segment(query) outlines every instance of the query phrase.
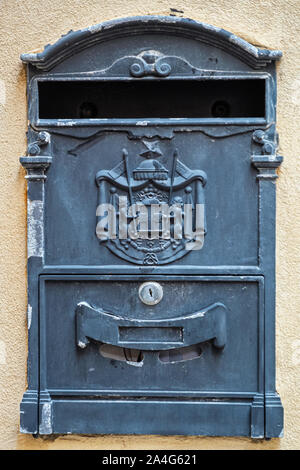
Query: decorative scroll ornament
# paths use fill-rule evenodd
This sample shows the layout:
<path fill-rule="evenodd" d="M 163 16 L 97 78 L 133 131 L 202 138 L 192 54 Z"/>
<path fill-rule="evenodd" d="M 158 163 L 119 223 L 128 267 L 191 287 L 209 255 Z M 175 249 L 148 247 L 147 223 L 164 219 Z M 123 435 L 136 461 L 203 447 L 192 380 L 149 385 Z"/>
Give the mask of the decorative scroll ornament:
<path fill-rule="evenodd" d="M 45 173 L 50 166 L 52 161 L 52 155 L 40 155 L 42 146 L 48 148 L 50 143 L 50 133 L 42 131 L 37 134 L 37 139 L 29 144 L 27 150 L 27 156 L 20 157 L 20 162 L 27 171 L 27 175 L 24 177 L 28 180 L 35 181 L 46 180 L 46 176 Z"/>
<path fill-rule="evenodd" d="M 257 130 L 253 133 L 252 138 L 253 142 L 261 147 L 261 154 L 252 154 L 251 159 L 252 165 L 256 168 L 258 172 L 257 179 L 260 180 L 264 179 L 267 180 L 274 180 L 278 178 L 276 171 L 283 161 L 283 157 L 277 154 L 278 139 L 278 135 L 276 133 L 273 140 L 269 139 L 265 131 L 261 130 Z"/>
<path fill-rule="evenodd" d="M 191 170 L 179 160 L 177 151 L 175 150 L 168 169 L 157 160 L 162 154 L 157 141 L 142 141 L 146 149 L 138 155 L 144 159 L 131 171 L 129 167 L 128 154 L 127 150 L 123 149 L 121 162 L 112 169 L 99 171 L 96 176 L 96 181 L 99 188 L 98 208 L 109 204 L 114 210 L 116 219 L 113 224 L 115 228 L 115 237 L 105 236 L 106 227 L 99 232 L 99 226 L 103 227 L 103 213 L 97 210 L 97 220 L 96 233 L 101 242 L 114 254 L 127 261 L 142 265 L 157 265 L 169 263 L 187 254 L 191 248 L 186 245 L 196 239 L 185 238 L 184 225 L 187 207 L 191 208 L 192 230 L 195 231 L 196 221 L 196 208 L 200 206 L 204 209 L 204 186 L 206 182 L 206 173 L 200 170 Z M 139 216 L 139 209 L 142 205 L 145 211 L 144 218 L 145 224 L 141 226 Z M 157 227 L 155 232 L 152 231 L 153 217 L 153 210 L 157 212 Z M 174 214 L 177 209 L 181 211 L 180 228 Z M 120 233 L 121 219 L 125 222 L 125 237 Z M 202 234 L 206 234 L 205 218 L 203 214 Z M 166 225 L 169 229 L 167 233 L 163 230 Z M 125 208 L 122 204 L 125 198 L 126 204 Z M 181 237 L 176 236 L 180 231 Z M 167 212 L 161 208 L 168 208 Z M 135 212 L 130 209 L 136 208 Z M 124 225 L 122 231 L 124 234 Z"/>
<path fill-rule="evenodd" d="M 132 76 L 136 77 L 140 77 L 150 75 L 165 77 L 169 75 L 171 71 L 171 67 L 169 63 L 165 62 L 165 56 L 157 51 L 145 51 L 136 57 L 136 61 L 130 66 L 130 72 Z"/>

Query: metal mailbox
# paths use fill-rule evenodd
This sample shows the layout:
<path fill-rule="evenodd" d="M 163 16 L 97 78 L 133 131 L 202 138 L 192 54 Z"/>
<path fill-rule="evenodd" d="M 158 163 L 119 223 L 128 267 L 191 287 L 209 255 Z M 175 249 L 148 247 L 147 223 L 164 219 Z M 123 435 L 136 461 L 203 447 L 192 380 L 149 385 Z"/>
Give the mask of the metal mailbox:
<path fill-rule="evenodd" d="M 275 182 L 282 157 L 277 155 L 275 62 L 282 52 L 258 49 L 227 31 L 202 23 L 176 17 L 148 16 L 116 20 L 67 34 L 41 52 L 21 55 L 28 72 L 28 151 L 20 162 L 27 169 L 28 198 L 28 387 L 21 404 L 21 432 L 36 434 L 83 433 L 234 435 L 268 438 L 282 436 L 283 408 L 275 387 Z"/>

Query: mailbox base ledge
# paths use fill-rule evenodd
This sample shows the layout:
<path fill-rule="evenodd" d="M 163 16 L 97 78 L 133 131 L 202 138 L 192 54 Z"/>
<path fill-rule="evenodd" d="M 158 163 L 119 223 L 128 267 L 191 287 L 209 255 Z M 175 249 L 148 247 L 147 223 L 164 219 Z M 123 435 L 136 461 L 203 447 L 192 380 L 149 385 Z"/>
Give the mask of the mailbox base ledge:
<path fill-rule="evenodd" d="M 74 399 L 70 400 L 62 399 L 52 399 L 52 434 L 133 434 L 168 435 L 239 436 L 246 436 L 251 437 L 251 412 L 253 404 L 252 399 L 218 400 L 204 400 L 178 401 L 149 399 L 145 400 L 128 400 L 114 399 L 96 400 Z"/>

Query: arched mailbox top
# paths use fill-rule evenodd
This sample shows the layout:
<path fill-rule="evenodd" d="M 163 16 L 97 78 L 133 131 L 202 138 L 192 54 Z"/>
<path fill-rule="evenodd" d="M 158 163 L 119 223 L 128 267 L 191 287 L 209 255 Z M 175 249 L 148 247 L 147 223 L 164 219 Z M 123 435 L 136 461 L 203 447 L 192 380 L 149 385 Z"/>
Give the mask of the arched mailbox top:
<path fill-rule="evenodd" d="M 41 70 L 48 71 L 71 56 L 95 44 L 111 40 L 117 38 L 159 33 L 165 35 L 187 37 L 203 43 L 214 46 L 234 56 L 254 69 L 263 68 L 273 61 L 279 60 L 282 56 L 282 52 L 278 50 L 259 49 L 236 35 L 218 27 L 186 18 L 181 18 L 170 16 L 137 16 L 100 23 L 90 27 L 76 31 L 69 32 L 52 45 L 46 45 L 42 52 L 34 53 L 25 53 L 21 55 L 21 59 L 24 63 L 28 63 Z"/>

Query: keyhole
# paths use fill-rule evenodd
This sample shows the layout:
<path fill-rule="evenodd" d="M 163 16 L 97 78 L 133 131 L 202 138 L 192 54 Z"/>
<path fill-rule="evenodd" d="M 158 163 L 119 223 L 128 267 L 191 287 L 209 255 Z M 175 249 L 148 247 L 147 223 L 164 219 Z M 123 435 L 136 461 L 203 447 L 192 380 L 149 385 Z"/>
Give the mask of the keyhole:
<path fill-rule="evenodd" d="M 146 282 L 141 285 L 140 285 L 138 293 L 140 299 L 144 304 L 149 305 L 155 305 L 159 303 L 162 299 L 163 297 L 163 289 L 162 287 L 159 283 L 151 281 L 153 282 Z"/>

